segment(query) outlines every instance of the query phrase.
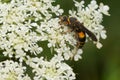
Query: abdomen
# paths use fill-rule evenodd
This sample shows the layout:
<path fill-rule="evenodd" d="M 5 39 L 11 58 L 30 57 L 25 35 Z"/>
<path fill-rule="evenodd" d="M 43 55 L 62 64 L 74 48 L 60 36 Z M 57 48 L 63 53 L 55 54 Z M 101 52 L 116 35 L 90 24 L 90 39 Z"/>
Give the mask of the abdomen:
<path fill-rule="evenodd" d="M 77 40 L 78 40 L 77 45 L 78 48 L 82 48 L 84 45 L 86 40 L 86 36 L 85 32 L 81 31 L 79 32 L 77 32 L 77 37 L 78 35 Z"/>

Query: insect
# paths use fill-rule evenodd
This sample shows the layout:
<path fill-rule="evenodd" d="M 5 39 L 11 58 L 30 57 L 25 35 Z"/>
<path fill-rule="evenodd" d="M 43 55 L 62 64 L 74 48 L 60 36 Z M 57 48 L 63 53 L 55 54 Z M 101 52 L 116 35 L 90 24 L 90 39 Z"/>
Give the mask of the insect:
<path fill-rule="evenodd" d="M 97 41 L 97 39 L 95 35 L 90 31 L 81 23 L 74 17 L 63 16 L 59 16 L 60 20 L 60 22 L 58 23 L 63 24 L 69 27 L 71 31 L 74 31 L 75 33 L 75 37 L 77 41 L 77 46 L 76 44 L 77 48 L 82 48 L 84 46 L 86 39 L 86 33 L 93 41 Z"/>

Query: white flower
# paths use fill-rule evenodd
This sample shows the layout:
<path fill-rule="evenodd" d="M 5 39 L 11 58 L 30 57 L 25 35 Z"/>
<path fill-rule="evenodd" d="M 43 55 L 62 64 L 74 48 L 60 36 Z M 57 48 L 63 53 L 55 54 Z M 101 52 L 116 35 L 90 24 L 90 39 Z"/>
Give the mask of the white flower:
<path fill-rule="evenodd" d="M 99 11 L 106 15 L 110 16 L 109 12 L 108 14 L 109 8 L 109 6 L 105 5 L 102 3 L 101 2 Z"/>
<path fill-rule="evenodd" d="M 88 6 L 91 11 L 94 10 L 98 8 L 97 2 L 95 0 L 91 0 L 90 4 L 88 4 Z"/>
<path fill-rule="evenodd" d="M 1 68 L 0 73 L 0 80 L 31 80 L 29 76 L 25 74 L 26 67 L 24 67 L 20 64 L 19 64 L 16 62 L 14 62 L 10 60 L 5 60 L 7 61 L 0 62 L 0 70 Z"/>
<path fill-rule="evenodd" d="M 82 49 L 78 49 L 77 52 L 76 54 L 75 52 L 74 59 L 75 61 L 79 61 L 77 60 L 82 59 L 81 54 L 83 53 Z"/>
<path fill-rule="evenodd" d="M 100 43 L 98 41 L 96 45 L 99 50 L 103 45 Z"/>
<path fill-rule="evenodd" d="M 30 59 L 30 58 L 27 60 L 31 59 L 30 60 L 28 64 L 27 62 L 28 66 L 30 63 L 32 68 L 33 68 L 33 72 L 35 73 L 34 80 L 40 80 L 44 79 L 49 80 L 74 80 L 75 78 L 75 74 L 73 72 L 72 68 L 70 66 L 63 62 L 63 60 L 64 60 L 62 56 L 60 55 L 57 56 L 56 54 L 50 61 L 43 60 L 43 58 L 34 58 Z M 34 66 L 35 65 L 37 66 Z"/>

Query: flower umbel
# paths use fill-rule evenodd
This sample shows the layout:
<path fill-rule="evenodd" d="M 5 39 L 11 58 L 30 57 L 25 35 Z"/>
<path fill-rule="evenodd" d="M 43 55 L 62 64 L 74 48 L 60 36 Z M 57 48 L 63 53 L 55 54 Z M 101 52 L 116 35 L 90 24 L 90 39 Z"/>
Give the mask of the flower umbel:
<path fill-rule="evenodd" d="M 18 63 L 11 60 L 5 60 L 7 61 L 0 62 L 0 70 L 1 68 L 0 73 L 0 80 L 31 80 L 29 76 L 24 74 L 25 73 L 26 67 L 25 67 L 20 64 L 18 64 Z"/>
<path fill-rule="evenodd" d="M 34 80 L 75 80 L 76 78 L 72 68 L 64 61 L 69 60 L 72 58 L 76 61 L 77 61 L 82 58 L 81 55 L 83 52 L 82 48 L 77 49 L 77 42 L 76 38 L 75 33 L 74 31 L 68 31 L 70 27 L 63 25 L 59 24 L 60 19 L 55 16 L 59 16 L 63 14 L 63 9 L 60 9 L 60 5 L 55 5 L 56 0 L 11 0 L 7 3 L 3 2 L 5 1 L 0 0 L 0 52 L 4 55 L 2 56 L 8 57 L 9 60 L 4 61 L 0 63 L 0 80 L 31 80 L 31 79 L 25 72 L 28 67 L 24 67 L 23 64 L 28 66 L 32 68 L 31 72 L 32 71 L 34 75 L 32 78 Z M 101 25 L 101 24 L 103 20 L 103 15 L 111 15 L 108 13 L 109 7 L 101 2 L 99 6 L 96 1 L 92 0 L 88 6 L 84 5 L 85 1 L 77 2 L 79 1 L 73 0 L 77 9 L 78 10 L 69 10 L 69 17 L 74 17 L 90 31 L 96 36 L 97 40 L 97 42 L 92 42 L 96 44 L 97 48 L 101 48 L 102 44 L 100 42 L 100 38 L 105 39 L 107 38 L 106 31 L 103 25 Z M 87 40 L 88 42 L 89 35 L 87 35 Z M 46 44 L 42 45 L 40 45 L 44 43 Z"/>
<path fill-rule="evenodd" d="M 69 29 L 67 27 L 59 24 L 59 19 L 57 18 L 52 18 L 53 13 L 55 16 L 60 15 L 64 12 L 63 11 L 62 9 L 59 9 L 59 5 L 55 6 L 54 6 L 51 4 L 55 1 L 53 0 L 48 0 L 50 1 L 44 0 L 40 1 L 34 0 L 23 0 L 19 1 L 15 0 L 11 0 L 11 2 L 7 4 L 5 3 L 0 3 L 1 4 L 0 7 L 1 14 L 0 15 L 0 24 L 1 22 L 0 29 L 0 47 L 3 51 L 4 49 L 3 54 L 6 56 L 13 57 L 14 54 L 15 56 L 15 58 L 19 59 L 21 62 L 26 59 L 27 53 L 30 52 L 30 54 L 35 55 L 40 54 L 43 50 L 42 46 L 37 44 L 39 43 L 37 42 L 48 41 L 48 44 L 47 44 L 49 48 L 54 48 L 54 51 L 59 54 L 62 54 L 66 60 L 70 59 L 70 58 L 75 56 L 73 52 L 73 51 L 77 52 L 75 48 L 76 48 L 76 41 L 74 36 L 74 32 L 63 34 L 61 34 L 65 32 Z M 77 11 L 71 11 L 70 9 L 69 14 L 74 17 L 75 17 L 82 23 L 83 23 L 86 28 L 95 34 L 98 40 L 96 44 L 97 47 L 101 49 L 102 45 L 100 42 L 100 38 L 104 39 L 108 36 L 106 36 L 106 31 L 104 30 L 104 26 L 102 25 L 101 24 L 103 18 L 103 14 L 108 15 L 110 14 L 108 12 L 109 8 L 106 4 L 105 7 L 101 2 L 100 6 L 98 5 L 97 4 L 95 0 L 92 0 L 90 4 L 89 3 L 87 7 L 84 6 L 84 1 L 78 2 L 74 0 L 75 4 L 76 8 L 77 6 Z"/>
<path fill-rule="evenodd" d="M 39 42 L 45 40 L 44 37 L 45 35 L 42 36 L 42 34 L 45 32 L 40 32 L 40 36 L 38 33 L 37 35 L 36 29 L 39 27 L 43 28 L 40 25 L 41 23 L 51 18 L 53 13 L 57 15 L 62 13 L 63 12 L 62 9 L 59 9 L 59 5 L 55 6 L 52 6 L 52 2 L 53 4 L 54 0 L 40 0 L 42 1 L 34 0 L 19 0 L 21 1 L 15 0 L 11 0 L 9 4 L 0 2 L 0 47 L 3 51 L 4 56 L 7 56 L 11 58 L 15 56 L 15 58 L 22 62 L 24 59 L 25 61 L 26 56 L 29 56 L 27 55 L 29 52 L 29 55 L 35 55 L 40 54 L 43 50 L 41 46 L 39 45 L 38 44 L 38 40 Z M 47 27 L 49 27 L 48 25 Z"/>
<path fill-rule="evenodd" d="M 63 62 L 64 60 L 64 58 L 60 55 L 55 55 L 50 61 L 44 60 L 44 58 L 43 57 L 39 58 L 35 57 L 37 58 L 29 58 L 27 64 L 29 64 L 33 69 L 34 74 L 35 72 L 34 80 L 44 80 L 42 79 L 49 80 L 74 80 L 75 78 L 75 74 L 73 72 L 72 68 L 70 66 Z"/>

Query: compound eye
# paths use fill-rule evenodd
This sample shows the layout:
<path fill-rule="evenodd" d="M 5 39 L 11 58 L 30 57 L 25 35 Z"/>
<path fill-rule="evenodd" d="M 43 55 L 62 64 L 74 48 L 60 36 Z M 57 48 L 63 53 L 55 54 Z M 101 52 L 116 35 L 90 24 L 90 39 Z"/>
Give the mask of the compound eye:
<path fill-rule="evenodd" d="M 58 23 L 61 24 L 68 25 L 67 18 L 69 17 L 65 16 L 60 16 L 60 20 L 62 20 Z"/>
<path fill-rule="evenodd" d="M 59 17 L 62 22 L 66 22 L 67 20 L 67 16 L 61 16 Z"/>
<path fill-rule="evenodd" d="M 65 15 L 62 20 L 64 22 L 68 21 L 67 20 L 67 17 Z"/>

